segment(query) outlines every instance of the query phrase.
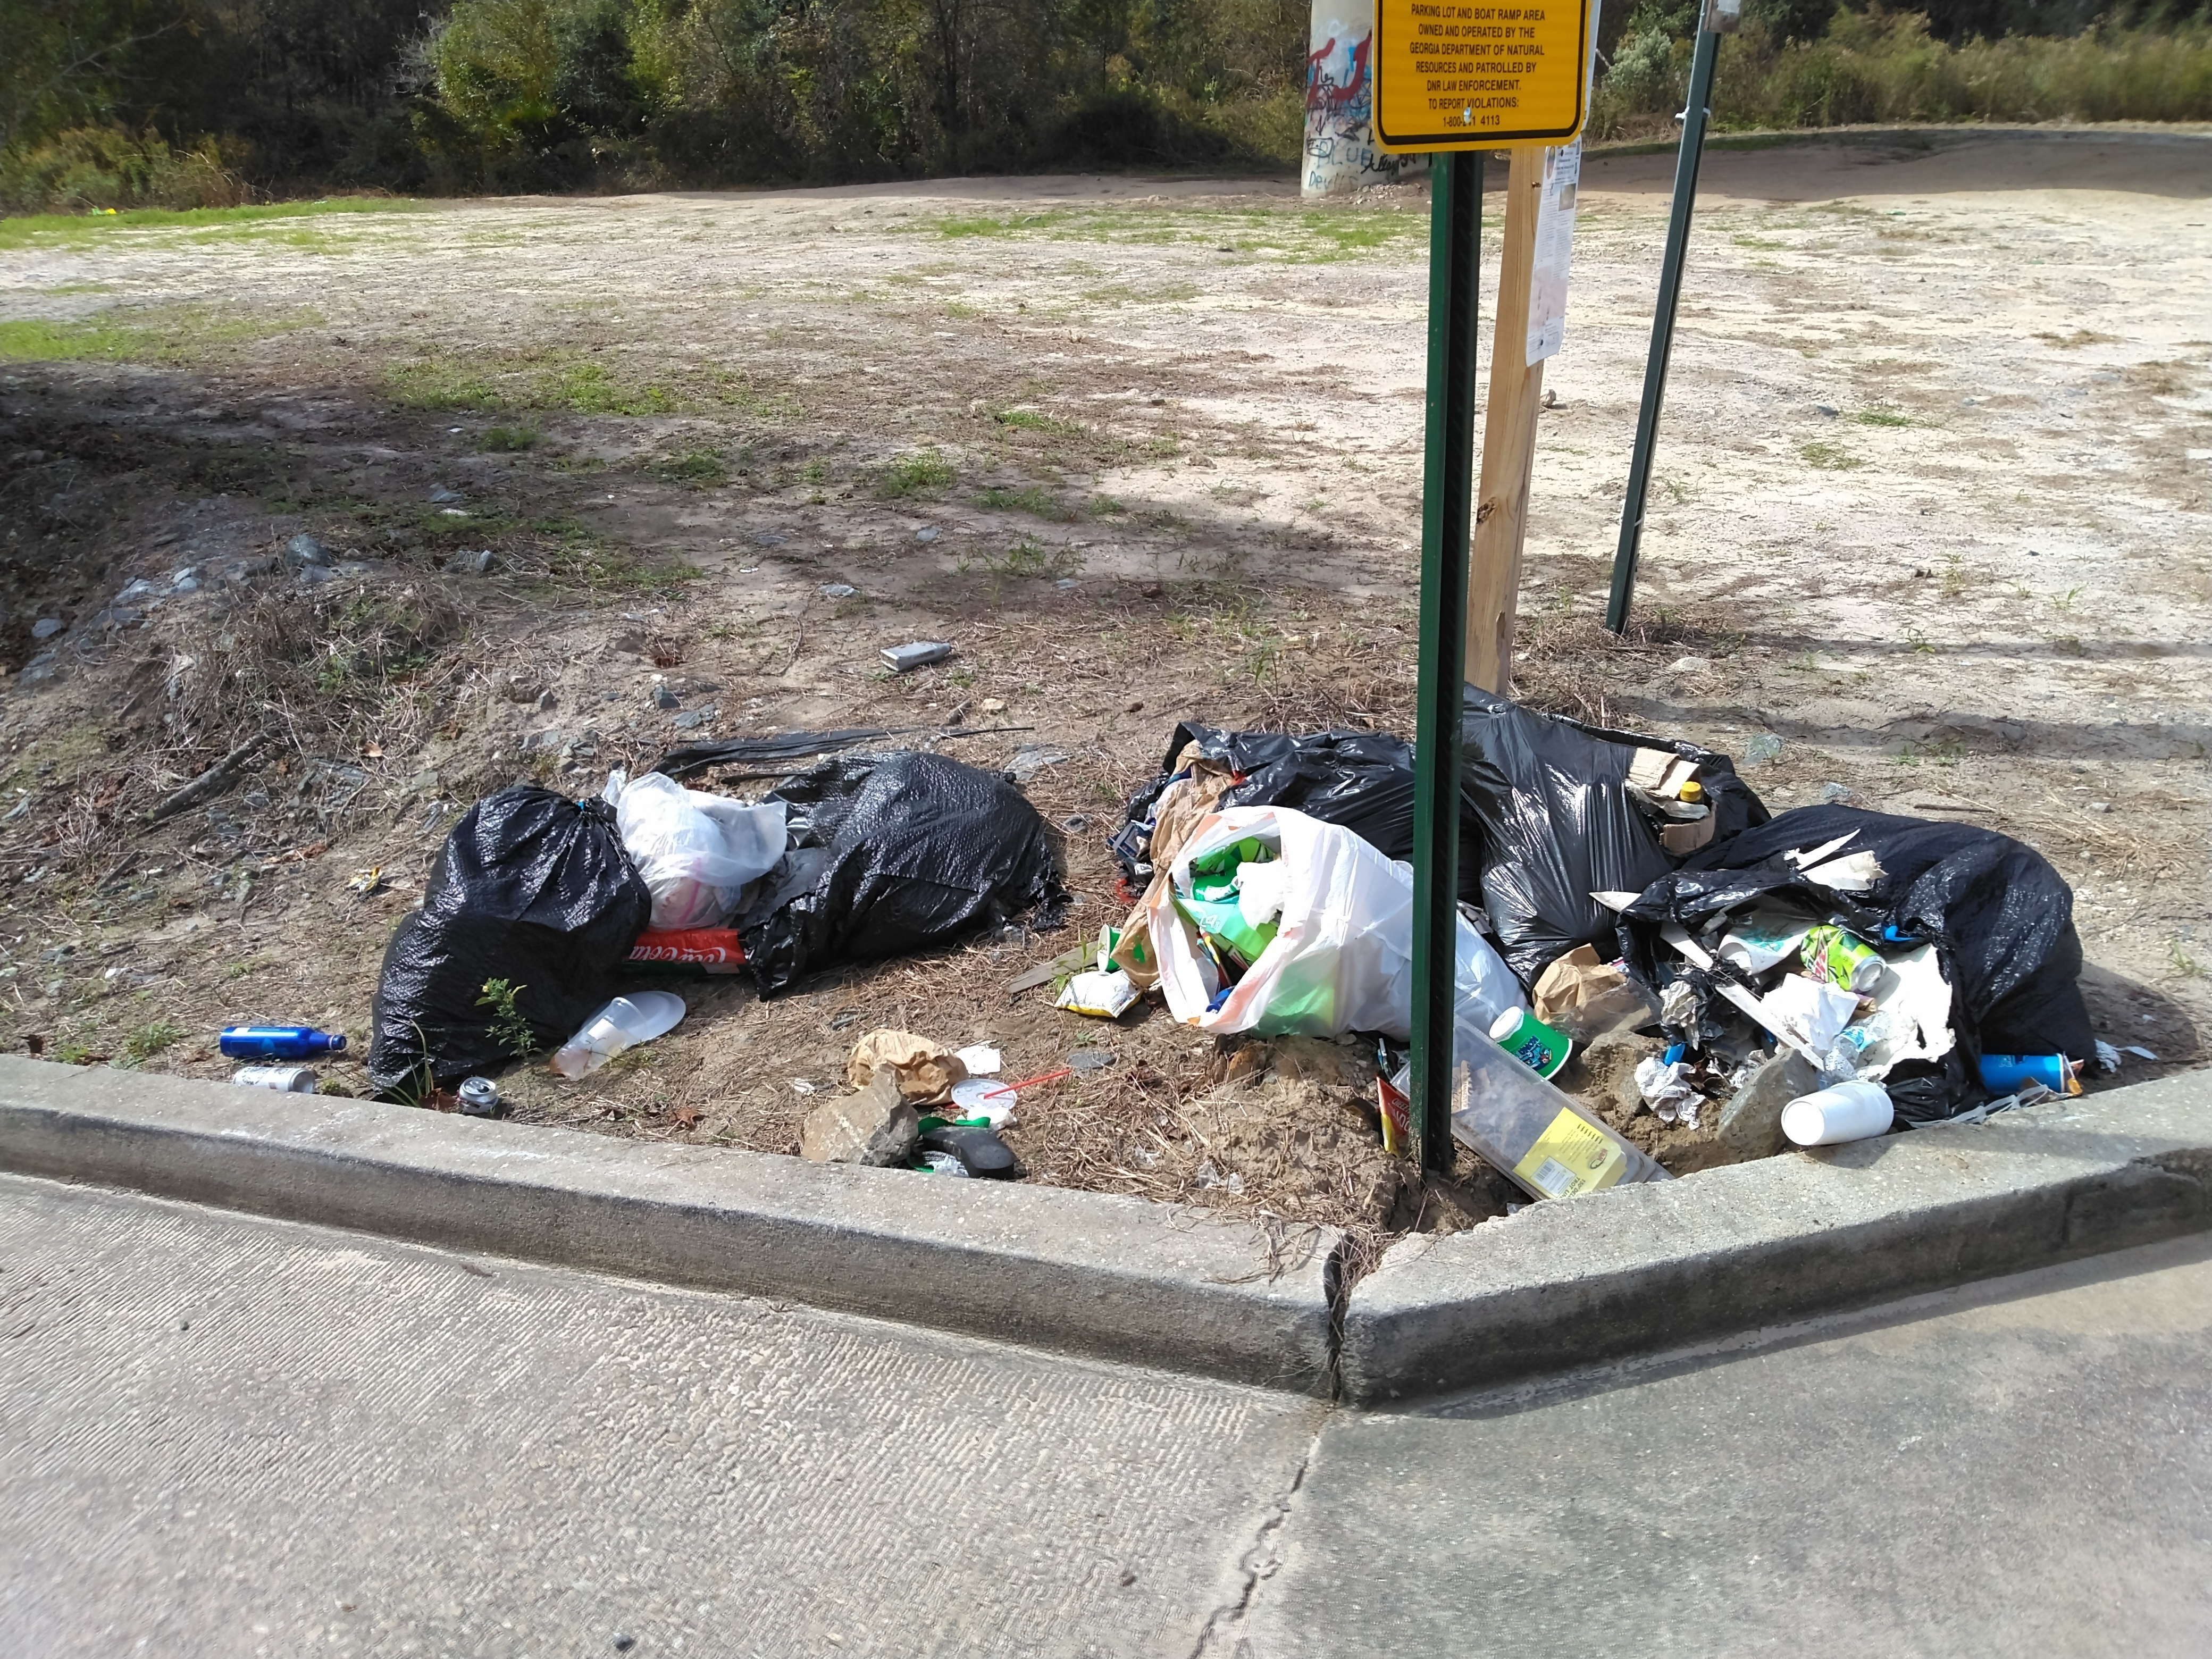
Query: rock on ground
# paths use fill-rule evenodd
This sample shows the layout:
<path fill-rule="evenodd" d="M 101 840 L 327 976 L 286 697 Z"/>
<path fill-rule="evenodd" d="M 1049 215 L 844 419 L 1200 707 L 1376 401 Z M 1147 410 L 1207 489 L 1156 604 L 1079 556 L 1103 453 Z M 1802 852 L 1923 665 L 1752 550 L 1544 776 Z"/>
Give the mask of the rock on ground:
<path fill-rule="evenodd" d="M 801 1126 L 800 1152 L 809 1159 L 828 1162 L 850 1162 L 880 1167 L 893 1167 L 911 1158 L 919 1138 L 919 1116 L 914 1108 L 902 1103 L 895 1077 L 885 1071 L 857 1093 L 826 1099 L 808 1112 Z"/>

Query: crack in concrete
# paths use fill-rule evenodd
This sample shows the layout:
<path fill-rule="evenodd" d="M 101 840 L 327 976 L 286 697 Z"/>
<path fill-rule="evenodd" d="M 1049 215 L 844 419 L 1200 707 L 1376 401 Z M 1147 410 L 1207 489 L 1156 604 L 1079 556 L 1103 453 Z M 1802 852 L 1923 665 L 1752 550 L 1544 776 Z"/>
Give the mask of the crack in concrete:
<path fill-rule="evenodd" d="M 1243 1583 L 1235 1600 L 1216 1607 L 1199 1633 L 1189 1659 L 1252 1659 L 1251 1649 L 1238 1632 L 1261 1583 L 1273 1576 L 1282 1564 L 1275 1551 L 1276 1535 L 1289 1519 L 1330 1416 L 1341 1407 L 1328 1406 L 1306 1450 L 1294 1469 L 1288 1488 L 1276 1499 L 1273 1511 L 1261 1520 L 1251 1546 L 1238 1560 Z"/>

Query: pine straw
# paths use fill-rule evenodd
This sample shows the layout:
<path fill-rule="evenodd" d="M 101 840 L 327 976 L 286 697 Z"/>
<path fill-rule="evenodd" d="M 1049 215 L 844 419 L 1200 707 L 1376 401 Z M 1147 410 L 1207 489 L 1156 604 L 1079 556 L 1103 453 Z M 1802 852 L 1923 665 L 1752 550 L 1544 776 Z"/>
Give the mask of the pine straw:
<path fill-rule="evenodd" d="M 277 765 L 283 776 L 301 776 L 313 761 L 358 758 L 373 747 L 411 753 L 478 670 L 466 648 L 473 613 L 437 580 L 400 585 L 339 580 L 316 589 L 256 592 L 220 609 L 171 613 L 141 635 L 141 655 L 121 677 L 123 700 L 105 734 L 107 759 L 85 769 L 58 804 L 36 811 L 21 827 L 0 832 L 0 873 L 16 878 L 37 866 L 70 878 L 107 866 L 144 830 L 146 815 L 159 800 L 254 737 L 264 739 L 254 767 Z"/>

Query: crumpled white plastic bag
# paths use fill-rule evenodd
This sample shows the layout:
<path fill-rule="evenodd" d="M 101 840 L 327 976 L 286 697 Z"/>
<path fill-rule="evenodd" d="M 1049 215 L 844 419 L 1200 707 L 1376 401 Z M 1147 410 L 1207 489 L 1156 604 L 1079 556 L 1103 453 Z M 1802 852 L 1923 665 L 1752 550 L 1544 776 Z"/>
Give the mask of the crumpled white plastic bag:
<path fill-rule="evenodd" d="M 723 796 L 690 790 L 658 772 L 629 781 L 618 770 L 611 776 L 604 796 L 616 807 L 617 830 L 653 898 L 649 927 L 658 930 L 708 927 L 720 925 L 735 908 L 744 888 L 773 868 L 783 855 L 787 840 L 785 804 L 778 800 L 751 806 Z"/>
<path fill-rule="evenodd" d="M 1175 1018 L 1208 1031 L 1337 1036 L 1353 1031 L 1372 1031 L 1405 1041 L 1412 1030 L 1412 866 L 1389 860 L 1352 831 L 1282 806 L 1226 808 L 1203 819 L 1177 853 L 1146 915 L 1164 994 Z M 1192 860 L 1249 836 L 1273 849 L 1283 867 L 1279 933 L 1217 1009 L 1209 1006 L 1221 988 L 1217 969 L 1199 946 L 1194 927 L 1174 904 L 1174 893 L 1189 894 Z M 1462 917 L 1457 939 L 1459 1007 L 1476 1010 L 1484 1030 L 1504 1011 L 1527 1007 L 1521 985 L 1486 940 Z M 1275 878 L 1260 882 L 1272 904 Z"/>

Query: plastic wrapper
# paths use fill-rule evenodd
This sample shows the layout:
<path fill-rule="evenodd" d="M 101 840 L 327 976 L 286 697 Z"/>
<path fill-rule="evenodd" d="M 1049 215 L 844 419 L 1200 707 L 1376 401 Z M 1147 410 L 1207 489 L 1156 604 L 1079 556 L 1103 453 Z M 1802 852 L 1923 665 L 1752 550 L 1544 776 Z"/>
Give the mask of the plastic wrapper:
<path fill-rule="evenodd" d="M 2014 839 L 1980 827 L 1824 805 L 1796 809 L 1702 851 L 1646 888 L 1625 914 L 1632 969 L 1650 984 L 1670 954 L 1659 941 L 1659 927 L 1670 920 L 1699 933 L 1717 918 L 1770 898 L 1832 918 L 1883 952 L 1891 971 L 1910 978 L 1911 945 L 1928 944 L 1952 996 L 1947 1031 L 1917 997 L 1911 1018 L 1921 1034 L 1897 1030 L 1884 1081 L 1900 1115 L 1914 1122 L 1938 1121 L 1976 1105 L 1985 1095 L 1977 1069 L 1982 1052 L 2062 1052 L 2081 1062 L 2093 1057 L 2094 1040 L 2077 982 L 2082 959 L 2069 887 L 2040 854 Z M 1855 884 L 1872 872 L 1864 886 L 1848 890 L 1813 879 L 1826 870 Z M 1892 1025 L 1905 1022 L 1901 1004 L 1889 1010 Z"/>
<path fill-rule="evenodd" d="M 1060 994 L 1054 1006 L 1063 1010 L 1108 1019 L 1116 1018 L 1137 1001 L 1141 994 L 1126 973 L 1117 970 L 1091 970 L 1073 975 Z"/>
<path fill-rule="evenodd" d="M 1146 916 L 1164 996 L 1176 1018 L 1209 1031 L 1336 1036 L 1357 1030 L 1406 1039 L 1411 1029 L 1412 872 L 1408 866 L 1389 860 L 1350 830 L 1285 807 L 1224 809 L 1202 822 L 1182 847 L 1155 892 Z M 1177 899 L 1189 896 L 1192 862 L 1248 838 L 1258 841 L 1286 866 L 1273 938 L 1232 985 L 1206 951 Z M 1457 940 L 1461 1005 L 1486 1029 L 1500 1012 L 1527 1006 L 1517 981 L 1480 934 L 1462 919 Z"/>
<path fill-rule="evenodd" d="M 1765 809 L 1724 756 L 1695 744 L 1614 732 L 1537 713 L 1470 686 L 1465 688 L 1462 793 L 1464 812 L 1480 822 L 1481 840 L 1462 854 L 1478 862 L 1481 899 L 1504 959 L 1526 984 L 1534 985 L 1552 961 L 1580 944 L 1592 943 L 1609 956 L 1619 929 L 1614 914 L 1590 896 L 1596 891 L 1641 891 L 1674 869 L 1656 824 L 1628 793 L 1628 775 L 1638 749 L 1665 750 L 1697 763 L 1696 776 L 1713 817 L 1715 845 L 1768 819 Z"/>
<path fill-rule="evenodd" d="M 650 915 L 651 896 L 622 846 L 612 809 L 599 799 L 577 801 L 538 787 L 518 785 L 470 807 L 450 833 L 429 873 L 422 908 L 403 919 L 387 949 L 374 1001 L 369 1076 L 379 1089 L 420 1088 L 425 1076 L 443 1089 L 473 1073 L 499 1070 L 518 1056 L 489 1033 L 492 1009 L 482 1002 L 487 981 L 505 981 L 514 990 L 514 1005 L 542 1049 L 562 1044 L 611 998 L 614 979 Z"/>
<path fill-rule="evenodd" d="M 672 931 L 717 927 L 738 904 L 745 887 L 773 868 L 783 854 L 786 836 L 784 802 L 772 800 L 751 806 L 725 796 L 690 790 L 669 777 L 654 772 L 629 781 L 617 770 L 610 779 L 605 797 L 615 805 L 618 832 L 653 896 L 652 929 Z"/>
<path fill-rule="evenodd" d="M 788 848 L 736 923 L 764 999 L 781 994 L 807 973 L 846 963 L 904 954 L 943 943 L 981 926 L 1006 921 L 1031 912 L 1038 927 L 1057 927 L 1066 900 L 1050 837 L 1041 817 L 1008 779 L 932 753 L 898 751 L 842 755 L 783 781 L 766 799 L 787 806 Z"/>
<path fill-rule="evenodd" d="M 1500 1048 L 1464 1011 L 1455 1023 L 1451 1121 L 1453 1135 L 1536 1199 L 1565 1198 L 1618 1186 L 1671 1178 L 1664 1169 L 1582 1106 Z"/>

